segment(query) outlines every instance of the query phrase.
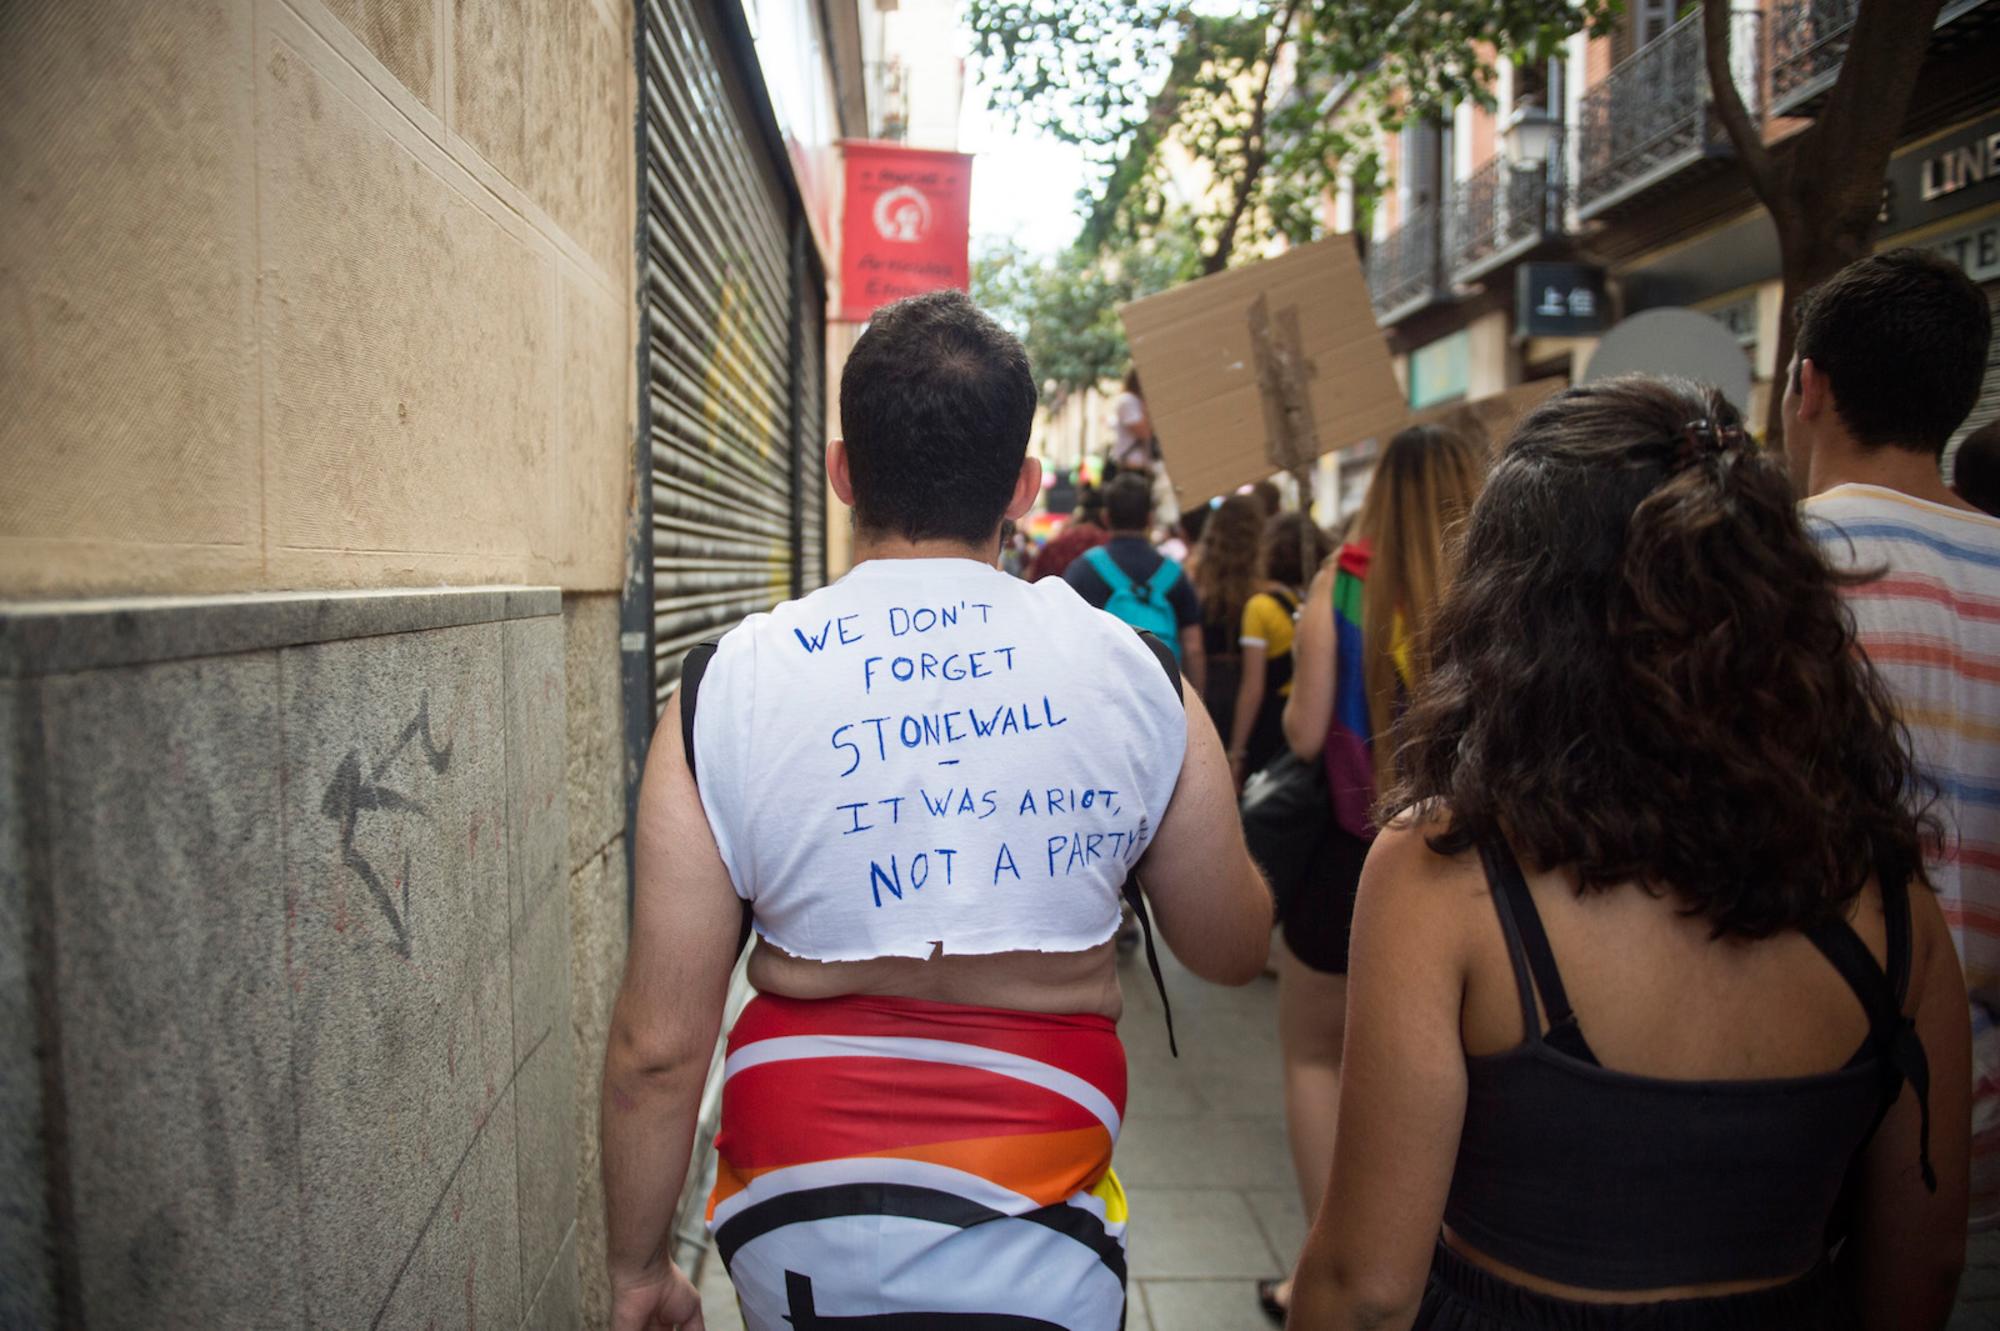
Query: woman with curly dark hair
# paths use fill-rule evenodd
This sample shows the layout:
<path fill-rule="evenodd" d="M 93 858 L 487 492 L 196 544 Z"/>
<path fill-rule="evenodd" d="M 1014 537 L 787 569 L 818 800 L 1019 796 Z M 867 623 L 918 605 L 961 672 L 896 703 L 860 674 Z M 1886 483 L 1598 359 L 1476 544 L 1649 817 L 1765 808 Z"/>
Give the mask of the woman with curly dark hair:
<path fill-rule="evenodd" d="M 1333 1170 L 1294 1284 L 1292 1326 L 1487 1329 L 1940 1327 L 1948 1316 L 1964 1249 L 1968 1138 L 1968 1024 L 1957 957 L 1921 865 L 1935 825 L 1887 695 L 1858 651 L 1833 572 L 1804 533 L 1781 465 L 1756 451 L 1719 395 L 1680 382 L 1634 377 L 1567 390 L 1521 425 L 1472 510 L 1460 568 L 1432 627 L 1430 671 L 1394 732 L 1396 777 L 1363 878 L 1352 937 L 1346 1057 Z"/>

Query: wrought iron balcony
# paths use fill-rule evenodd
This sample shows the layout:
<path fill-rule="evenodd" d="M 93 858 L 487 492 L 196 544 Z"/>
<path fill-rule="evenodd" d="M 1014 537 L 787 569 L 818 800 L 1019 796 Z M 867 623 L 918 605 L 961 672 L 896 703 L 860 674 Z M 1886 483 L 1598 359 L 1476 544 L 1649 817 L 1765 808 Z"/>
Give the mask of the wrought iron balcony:
<path fill-rule="evenodd" d="M 1470 282 L 1524 254 L 1544 240 L 1561 232 L 1563 207 L 1562 162 L 1563 142 L 1559 133 L 1553 137 L 1547 163 L 1515 165 L 1498 156 L 1455 187 L 1447 230 L 1445 266 L 1454 284 Z"/>
<path fill-rule="evenodd" d="M 1734 153 L 1714 112 L 1706 70 L 1701 13 L 1696 11 L 1617 66 L 1582 98 L 1577 192 L 1578 216 L 1587 220 L 1632 201 L 1692 167 L 1726 159 Z M 1732 14 L 1731 61 L 1736 85 L 1753 117 L 1759 114 L 1761 77 L 1760 12 L 1740 9 Z"/>
<path fill-rule="evenodd" d="M 1377 321 L 1388 325 L 1428 304 L 1440 291 L 1439 211 L 1435 203 L 1416 205 L 1398 228 L 1370 247 L 1366 263 L 1366 274 Z"/>
<path fill-rule="evenodd" d="M 1837 78 L 1859 10 L 1859 0 L 1776 0 L 1770 11 L 1771 113 L 1776 116 L 1811 114 Z M 1940 35 L 1978 10 L 1987 22 L 2000 22 L 2000 5 L 1987 0 L 1945 0 L 1935 24 Z"/>

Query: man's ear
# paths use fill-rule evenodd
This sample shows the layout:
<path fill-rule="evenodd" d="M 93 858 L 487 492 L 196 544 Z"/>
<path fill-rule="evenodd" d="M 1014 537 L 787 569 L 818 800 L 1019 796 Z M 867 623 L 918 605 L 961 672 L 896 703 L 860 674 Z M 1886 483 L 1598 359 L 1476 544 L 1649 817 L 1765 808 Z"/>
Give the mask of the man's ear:
<path fill-rule="evenodd" d="M 1005 517 L 1012 520 L 1018 520 L 1027 514 L 1041 493 L 1042 471 L 1041 459 L 1029 454 L 1024 458 Z"/>
<path fill-rule="evenodd" d="M 1832 406 L 1832 392 L 1829 378 L 1811 359 L 1801 357 L 1798 363 L 1797 415 L 1800 420 L 1810 422 L 1818 418 Z"/>
<path fill-rule="evenodd" d="M 854 505 L 853 491 L 847 451 L 843 439 L 835 438 L 828 444 L 826 452 L 826 472 L 833 491 L 842 504 L 851 509 Z"/>

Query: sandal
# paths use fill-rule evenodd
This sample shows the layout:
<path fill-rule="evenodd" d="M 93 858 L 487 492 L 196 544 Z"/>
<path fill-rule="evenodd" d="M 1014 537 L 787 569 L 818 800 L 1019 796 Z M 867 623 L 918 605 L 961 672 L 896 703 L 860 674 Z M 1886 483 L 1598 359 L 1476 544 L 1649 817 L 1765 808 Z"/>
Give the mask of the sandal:
<path fill-rule="evenodd" d="M 1277 1292 L 1285 1283 L 1284 1278 L 1265 1278 L 1258 1281 L 1256 1285 L 1259 1306 L 1266 1317 L 1274 1326 L 1284 1327 L 1288 1312 L 1288 1306 L 1277 1298 Z"/>

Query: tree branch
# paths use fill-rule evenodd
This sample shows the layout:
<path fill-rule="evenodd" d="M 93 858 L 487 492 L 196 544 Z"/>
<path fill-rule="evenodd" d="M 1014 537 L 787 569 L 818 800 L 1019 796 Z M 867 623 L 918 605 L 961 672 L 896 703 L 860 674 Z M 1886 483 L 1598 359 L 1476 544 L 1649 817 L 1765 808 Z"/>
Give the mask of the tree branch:
<path fill-rule="evenodd" d="M 1236 183 L 1231 206 L 1213 252 L 1202 260 L 1204 272 L 1210 274 L 1223 271 L 1233 251 L 1235 236 L 1254 190 L 1255 183 L 1269 159 L 1265 140 L 1269 91 L 1300 0 L 1287 0 L 1266 58 L 1265 69 L 1253 100 L 1250 126 L 1246 136 L 1244 167 Z"/>
<path fill-rule="evenodd" d="M 1706 67 L 1714 105 L 1754 192 L 1770 211 L 1777 212 L 1778 180 L 1772 155 L 1763 141 L 1760 127 L 1751 117 L 1736 86 L 1730 66 L 1731 0 L 1702 0 L 1703 41 Z"/>
<path fill-rule="evenodd" d="M 1863 0 L 1847 39 L 1847 47 L 1838 75 L 1817 114 L 1818 151 L 1838 155 L 1842 164 L 1853 162 L 1864 192 L 1851 203 L 1864 208 L 1879 195 L 1879 179 L 1902 132 L 1905 114 L 1885 114 L 1887 107 L 1907 108 L 1929 48 L 1942 0 Z M 1814 163 L 1823 173 L 1825 163 Z"/>

